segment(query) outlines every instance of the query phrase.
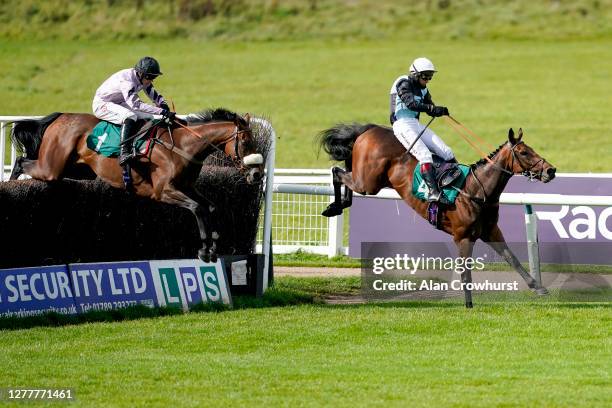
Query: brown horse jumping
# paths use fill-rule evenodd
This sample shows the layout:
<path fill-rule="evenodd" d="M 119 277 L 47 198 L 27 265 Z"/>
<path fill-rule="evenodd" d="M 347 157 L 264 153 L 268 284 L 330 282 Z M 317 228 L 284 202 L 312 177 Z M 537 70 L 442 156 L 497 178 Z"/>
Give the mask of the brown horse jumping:
<path fill-rule="evenodd" d="M 486 158 L 472 164 L 464 188 L 452 206 L 441 208 L 441 229 L 452 236 L 461 257 L 471 257 L 475 240 L 480 239 L 487 243 L 513 267 L 536 293 L 543 295 L 549 292 L 533 279 L 510 250 L 497 223 L 499 216 L 499 197 L 513 174 L 522 174 L 546 183 L 554 179 L 556 169 L 521 140 L 523 135 L 521 128 L 516 138 L 511 128 L 506 141 Z M 320 145 L 333 160 L 344 161 L 349 172 L 337 167 L 333 168 L 335 200 L 322 214 L 326 216 L 335 216 L 351 205 L 353 191 L 363 194 L 374 195 L 386 186 L 395 189 L 406 203 L 412 207 L 418 214 L 427 219 L 427 203 L 419 200 L 411 194 L 413 174 L 417 162 L 396 139 L 391 129 L 374 125 L 341 124 L 320 133 Z M 471 291 L 465 290 L 466 307 L 472 307 Z M 471 272 L 468 268 L 462 276 L 463 283 L 471 282 Z M 341 197 L 341 184 L 348 186 L 343 197 Z"/>
<path fill-rule="evenodd" d="M 137 195 L 186 208 L 195 214 L 202 244 L 197 256 L 206 261 L 216 258 L 216 242 L 219 237 L 215 230 L 208 236 L 203 218 L 215 210 L 214 206 L 201 206 L 196 200 L 202 196 L 195 190 L 194 185 L 201 170 L 204 159 L 215 150 L 223 150 L 235 165 L 247 174 L 247 182 L 252 183 L 260 180 L 263 175 L 263 157 L 257 152 L 250 126 L 250 118 L 248 114 L 243 117 L 222 108 L 190 115 L 189 130 L 176 123 L 164 123 L 156 130 L 153 147 L 149 154 L 132 161 L 131 170 L 132 190 Z M 123 171 L 116 158 L 105 157 L 87 147 L 86 139 L 100 120 L 91 114 L 55 113 L 39 120 L 28 120 L 15 123 L 11 137 L 15 146 L 26 154 L 16 161 L 11 178 L 16 179 L 23 173 L 39 180 L 54 181 L 72 173 L 78 165 L 87 165 L 101 179 L 116 188 L 124 188 Z"/>

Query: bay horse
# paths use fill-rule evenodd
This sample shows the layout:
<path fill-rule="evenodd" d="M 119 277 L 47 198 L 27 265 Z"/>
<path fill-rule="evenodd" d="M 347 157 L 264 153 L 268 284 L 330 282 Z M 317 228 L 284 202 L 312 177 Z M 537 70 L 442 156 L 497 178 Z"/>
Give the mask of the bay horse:
<path fill-rule="evenodd" d="M 480 239 L 488 244 L 518 272 L 532 290 L 541 296 L 549 293 L 524 268 L 509 248 L 497 223 L 499 216 L 499 197 L 513 174 L 521 174 L 546 183 L 554 179 L 556 170 L 553 166 L 522 141 L 523 131 L 519 129 L 517 138 L 510 128 L 507 141 L 486 157 L 471 165 L 464 187 L 452 206 L 440 206 L 441 229 L 452 236 L 461 258 L 471 257 L 475 240 Z M 413 196 L 412 191 L 413 174 L 417 161 L 394 136 L 392 129 L 372 124 L 339 124 L 320 133 L 319 144 L 333 160 L 345 162 L 347 171 L 336 166 L 332 169 L 335 199 L 322 214 L 326 216 L 340 215 L 343 209 L 351 205 L 353 191 L 365 195 L 375 195 L 384 187 L 394 188 L 404 201 L 426 220 L 428 204 Z M 471 282 L 471 272 L 468 268 L 462 275 L 462 282 Z M 471 291 L 465 290 L 466 307 L 472 307 Z M 341 198 L 341 184 L 348 187 Z"/>
<path fill-rule="evenodd" d="M 198 257 L 205 261 L 216 261 L 216 242 L 219 237 L 215 230 L 208 236 L 203 218 L 215 210 L 214 205 L 202 205 L 197 201 L 203 197 L 194 187 L 205 158 L 216 150 L 222 150 L 243 173 L 247 173 L 247 183 L 259 182 L 263 175 L 263 156 L 257 152 L 248 114 L 243 117 L 226 109 L 215 109 L 189 115 L 190 123 L 176 119 L 174 123 L 162 122 L 154 131 L 155 135 L 149 153 L 132 160 L 130 172 L 132 181 L 130 190 L 137 195 L 188 209 L 195 215 L 203 247 L 198 252 Z M 11 137 L 17 149 L 26 154 L 17 159 L 10 179 L 16 179 L 23 173 L 37 180 L 54 181 L 71 174 L 80 165 L 86 165 L 102 180 L 116 188 L 126 189 L 123 177 L 123 169 L 116 158 L 105 157 L 88 148 L 86 139 L 101 120 L 90 114 L 56 112 L 41 119 L 19 121 L 14 124 Z"/>

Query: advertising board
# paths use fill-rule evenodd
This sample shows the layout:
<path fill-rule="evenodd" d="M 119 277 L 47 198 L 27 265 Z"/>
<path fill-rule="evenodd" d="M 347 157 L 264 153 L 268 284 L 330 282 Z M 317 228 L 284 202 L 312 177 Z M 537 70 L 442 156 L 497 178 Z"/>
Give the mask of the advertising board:
<path fill-rule="evenodd" d="M 231 305 L 232 301 L 228 286 L 224 263 L 220 259 L 215 263 L 205 263 L 199 260 L 166 260 L 122 262 L 88 263 L 9 269 L 0 270 L 0 316 L 27 316 L 50 312 L 56 312 L 64 314 L 76 314 L 96 310 L 111 310 L 137 305 L 178 307 L 187 311 L 191 305 L 209 302 L 216 302 Z"/>

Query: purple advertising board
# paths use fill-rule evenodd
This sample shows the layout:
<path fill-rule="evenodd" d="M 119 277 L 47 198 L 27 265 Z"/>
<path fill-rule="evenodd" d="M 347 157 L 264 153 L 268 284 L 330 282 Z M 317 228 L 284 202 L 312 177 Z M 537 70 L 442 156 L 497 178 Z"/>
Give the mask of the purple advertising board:
<path fill-rule="evenodd" d="M 587 243 L 592 243 L 590 251 L 576 250 L 574 255 L 563 259 L 577 263 L 612 264 L 612 207 L 553 205 L 533 206 L 538 218 L 538 233 L 539 243 L 557 243 L 564 248 L 571 250 L 571 245 L 575 243 L 577 248 L 584 248 Z M 350 215 L 349 255 L 353 257 L 361 257 L 361 242 L 452 242 L 451 236 L 434 228 L 417 214 L 406 204 L 399 200 L 386 200 L 364 197 L 355 197 Z M 526 193 L 605 196 L 612 195 L 612 176 L 604 175 L 569 175 L 561 175 L 549 183 L 531 182 L 525 177 L 513 177 L 505 190 L 506 193 Z M 507 242 L 526 242 L 526 232 L 524 220 L 525 207 L 520 205 L 501 205 L 499 224 Z M 541 262 L 564 263 L 558 257 L 553 245 L 544 245 L 551 250 L 541 252 Z"/>
<path fill-rule="evenodd" d="M 93 310 L 106 310 L 141 304 L 152 307 L 159 306 L 151 272 L 148 262 L 122 262 L 118 263 L 105 263 L 71 264 L 69 266 L 74 292 L 74 300 L 77 308 L 77 312 L 81 313 Z"/>
<path fill-rule="evenodd" d="M 193 259 L 177 260 L 89 263 L 9 269 L 0 270 L 0 317 L 24 317 L 50 312 L 65 314 L 76 314 L 99 310 L 112 310 L 138 305 L 144 305 L 150 307 L 162 306 L 179 307 L 186 311 L 190 306 L 204 302 L 217 302 L 231 305 L 231 298 L 224 263 L 220 258 L 215 264 Z"/>
<path fill-rule="evenodd" d="M 0 316 L 10 316 L 23 317 L 40 314 L 46 312 L 56 312 L 64 314 L 77 314 L 73 293 L 73 287 L 67 265 L 57 265 L 53 266 L 7 269 L 0 274 Z"/>

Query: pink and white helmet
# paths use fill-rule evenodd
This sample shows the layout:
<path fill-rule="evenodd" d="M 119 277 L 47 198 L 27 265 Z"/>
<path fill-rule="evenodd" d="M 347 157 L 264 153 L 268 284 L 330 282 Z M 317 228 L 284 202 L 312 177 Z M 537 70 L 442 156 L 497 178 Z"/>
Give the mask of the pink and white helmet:
<path fill-rule="evenodd" d="M 433 64 L 428 58 L 420 57 L 415 59 L 411 65 L 409 70 L 410 74 L 417 74 L 423 72 L 436 72 L 435 66 Z"/>

